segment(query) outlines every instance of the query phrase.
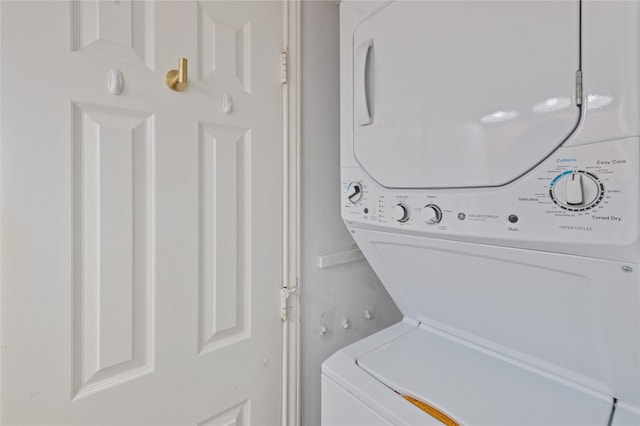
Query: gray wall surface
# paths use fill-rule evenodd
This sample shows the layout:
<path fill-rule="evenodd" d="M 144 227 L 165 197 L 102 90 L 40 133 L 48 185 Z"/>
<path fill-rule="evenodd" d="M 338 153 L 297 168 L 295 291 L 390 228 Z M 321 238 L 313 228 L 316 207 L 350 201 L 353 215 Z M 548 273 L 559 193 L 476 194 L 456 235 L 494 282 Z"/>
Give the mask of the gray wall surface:
<path fill-rule="evenodd" d="M 339 109 L 339 8 L 330 1 L 305 1 L 302 5 L 302 55 L 301 74 L 302 115 L 301 250 L 302 259 L 300 276 L 301 302 L 301 425 L 306 426 L 320 425 L 320 385 L 321 363 L 340 348 L 401 320 L 401 314 L 365 260 L 324 269 L 317 268 L 318 256 L 353 249 L 355 245 L 340 216 Z M 374 316 L 369 320 L 365 319 L 364 310 L 371 310 Z M 342 326 L 343 319 L 349 319 L 350 327 L 345 330 Z M 319 335 L 323 325 L 328 330 L 325 336 Z"/>

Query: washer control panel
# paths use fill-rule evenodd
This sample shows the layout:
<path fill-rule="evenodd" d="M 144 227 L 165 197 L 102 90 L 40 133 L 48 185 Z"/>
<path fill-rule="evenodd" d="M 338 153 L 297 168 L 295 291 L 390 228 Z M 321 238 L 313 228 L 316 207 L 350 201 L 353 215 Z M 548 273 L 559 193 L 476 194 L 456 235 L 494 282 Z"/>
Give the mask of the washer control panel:
<path fill-rule="evenodd" d="M 638 240 L 640 192 L 640 138 L 629 138 L 620 140 L 561 148 L 525 176 L 505 186 L 493 188 L 433 189 L 392 189 L 383 187 L 358 167 L 343 168 L 343 218 L 352 226 L 365 225 L 369 228 L 381 228 L 428 235 L 437 234 L 480 239 L 625 245 L 632 244 Z"/>

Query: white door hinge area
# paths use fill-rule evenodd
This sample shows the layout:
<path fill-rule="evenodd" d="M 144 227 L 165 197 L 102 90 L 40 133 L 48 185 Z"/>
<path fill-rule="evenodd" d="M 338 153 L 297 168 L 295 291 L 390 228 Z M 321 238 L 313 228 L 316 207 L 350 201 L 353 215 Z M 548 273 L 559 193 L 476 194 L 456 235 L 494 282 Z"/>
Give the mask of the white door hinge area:
<path fill-rule="evenodd" d="M 579 70 L 576 73 L 576 104 L 577 106 L 581 106 L 583 101 L 583 89 L 582 76 L 582 72 L 583 71 Z"/>
<path fill-rule="evenodd" d="M 281 51 L 281 84 L 287 84 L 288 78 L 288 53 L 287 51 L 283 51 L 282 53 Z"/>
<path fill-rule="evenodd" d="M 281 299 L 281 320 L 286 322 L 288 315 L 288 300 L 291 295 L 297 295 L 298 293 L 297 288 L 282 287 L 280 291 Z"/>

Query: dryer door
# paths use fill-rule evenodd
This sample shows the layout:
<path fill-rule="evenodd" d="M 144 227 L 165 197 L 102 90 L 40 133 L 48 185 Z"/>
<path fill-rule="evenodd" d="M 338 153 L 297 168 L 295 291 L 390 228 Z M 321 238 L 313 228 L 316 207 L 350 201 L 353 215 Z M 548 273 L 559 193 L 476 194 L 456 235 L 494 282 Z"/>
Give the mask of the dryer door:
<path fill-rule="evenodd" d="M 538 164 L 566 140 L 576 128 L 581 112 L 575 101 L 577 71 L 580 67 L 579 48 L 579 1 L 479 2 L 421 2 L 397 1 L 383 7 L 360 23 L 355 29 L 353 38 L 354 154 L 366 171 L 383 186 L 397 188 L 443 188 L 500 186 L 516 179 Z"/>

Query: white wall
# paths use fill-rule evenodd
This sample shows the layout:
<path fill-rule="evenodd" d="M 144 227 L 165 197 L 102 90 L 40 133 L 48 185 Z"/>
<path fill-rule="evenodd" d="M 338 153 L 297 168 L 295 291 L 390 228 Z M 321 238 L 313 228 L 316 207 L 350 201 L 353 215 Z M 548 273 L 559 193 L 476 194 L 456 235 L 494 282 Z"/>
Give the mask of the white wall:
<path fill-rule="evenodd" d="M 301 281 L 301 424 L 305 426 L 319 425 L 320 421 L 320 364 L 337 350 L 368 335 L 400 320 L 402 316 L 365 260 L 325 269 L 317 268 L 317 256 L 350 249 L 356 246 L 340 217 L 339 134 L 339 8 L 329 1 L 305 1 L 302 5 L 302 131 L 301 234 L 302 246 Z M 365 309 L 373 311 L 373 319 L 367 320 L 364 316 Z M 351 325 L 346 330 L 342 326 L 343 319 L 348 319 Z M 320 337 L 320 331 L 323 326 L 327 328 L 327 334 Z"/>

